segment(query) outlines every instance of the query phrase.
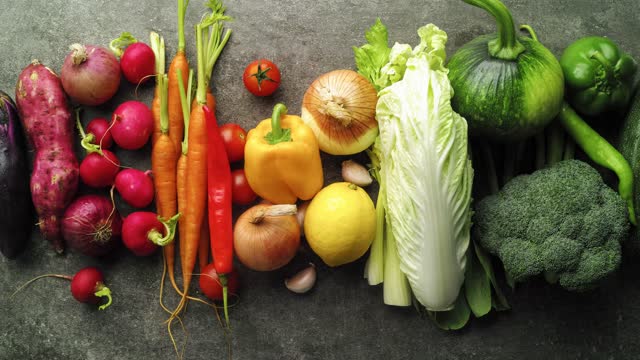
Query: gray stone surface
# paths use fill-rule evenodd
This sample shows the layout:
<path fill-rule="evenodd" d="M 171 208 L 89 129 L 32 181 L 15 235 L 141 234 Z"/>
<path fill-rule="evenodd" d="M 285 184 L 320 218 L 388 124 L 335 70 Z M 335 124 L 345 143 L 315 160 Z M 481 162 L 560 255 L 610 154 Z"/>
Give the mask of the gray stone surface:
<path fill-rule="evenodd" d="M 637 280 L 638 266 L 627 260 L 619 274 L 602 288 L 586 294 L 571 294 L 538 281 L 522 286 L 509 295 L 513 310 L 473 321 L 465 330 L 455 333 L 441 331 L 414 310 L 383 306 L 381 287 L 369 287 L 362 277 L 363 261 L 336 268 L 319 267 L 319 281 L 313 292 L 299 297 L 285 290 L 282 280 L 291 267 L 272 273 L 255 273 L 238 266 L 243 284 L 238 303 L 231 309 L 233 333 L 229 340 L 235 359 L 360 359 L 631 359 L 639 357 L 640 284 Z M 449 54 L 474 36 L 495 30 L 493 22 L 486 14 L 459 1 L 299 0 L 255 1 L 227 1 L 228 14 L 236 18 L 231 39 L 213 74 L 213 90 L 218 100 L 218 117 L 221 122 L 238 122 L 248 129 L 269 115 L 274 102 L 283 101 L 293 112 L 300 108 L 303 92 L 316 76 L 336 68 L 354 68 L 351 46 L 363 44 L 365 31 L 379 16 L 388 27 L 391 41 L 417 43 L 416 28 L 431 21 L 449 33 Z M 171 359 L 176 357 L 164 323 L 168 315 L 158 305 L 158 291 L 162 268 L 160 255 L 137 259 L 122 248 L 108 259 L 95 260 L 70 251 L 62 257 L 54 254 L 36 231 L 25 254 L 12 262 L 0 256 L 0 359 Z M 58 72 L 69 45 L 74 42 L 105 45 L 123 30 L 145 40 L 152 29 L 166 36 L 168 54 L 174 54 L 176 43 L 175 1 L 0 0 L 0 40 L 4 47 L 0 59 L 0 89 L 12 94 L 19 71 L 35 57 Z M 629 52 L 640 58 L 640 3 L 636 0 L 601 1 L 595 0 L 507 0 L 517 23 L 528 23 L 536 29 L 541 40 L 556 54 L 577 37 L 593 34 L 610 36 Z M 68 283 L 58 279 L 42 279 L 11 299 L 9 295 L 24 281 L 44 273 L 70 274 L 87 265 L 101 266 L 114 293 L 114 304 L 104 312 L 78 303 L 70 296 Z M 227 343 L 211 309 L 192 302 L 184 319 L 188 337 L 184 353 L 186 359 L 218 359 L 227 357 Z M 245 64 L 257 57 L 271 58 L 282 68 L 282 86 L 272 98 L 255 98 L 242 87 L 241 74 Z M 83 116 L 84 123 L 97 114 L 108 116 L 121 100 L 135 98 L 133 87 L 124 84 L 116 99 L 96 109 L 87 109 Z M 124 165 L 148 168 L 148 148 L 141 152 L 117 151 Z M 337 180 L 340 158 L 324 156 L 327 183 Z M 202 1 L 192 1 L 187 14 L 187 26 L 195 24 L 203 10 Z M 153 86 L 143 86 L 136 96 L 149 103 Z M 187 51 L 193 62 L 194 40 L 189 30 Z M 178 325 L 173 330 L 181 346 L 185 339 Z M 167 291 L 166 302 L 175 306 L 177 298 Z M 296 264 L 315 256 L 306 253 L 297 258 Z M 122 206 L 124 215 L 132 210 Z"/>

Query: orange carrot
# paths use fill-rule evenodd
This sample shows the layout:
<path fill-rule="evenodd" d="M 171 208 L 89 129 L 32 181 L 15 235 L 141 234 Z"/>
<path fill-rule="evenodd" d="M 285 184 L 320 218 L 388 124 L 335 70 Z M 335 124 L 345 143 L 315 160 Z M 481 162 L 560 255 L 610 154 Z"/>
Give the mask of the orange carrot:
<path fill-rule="evenodd" d="M 170 321 L 177 316 L 184 308 L 186 302 L 196 260 L 200 241 L 200 236 L 205 213 L 207 196 L 207 127 L 203 108 L 206 104 L 207 96 L 207 90 L 213 67 L 222 50 L 229 39 L 230 31 L 223 31 L 222 22 L 230 18 L 223 15 L 225 9 L 218 1 L 212 0 L 205 4 L 212 9 L 212 13 L 205 17 L 196 27 L 196 41 L 198 73 L 197 92 L 197 105 L 191 110 L 187 132 L 186 206 L 184 223 L 184 237 L 181 241 L 180 255 L 183 279 L 183 290 L 182 299 L 172 315 Z"/>
<path fill-rule="evenodd" d="M 167 75 L 164 75 L 162 82 L 164 88 L 161 95 L 160 107 L 162 111 L 161 129 L 161 133 L 153 146 L 151 156 L 151 163 L 156 195 L 155 199 L 159 216 L 166 220 L 172 217 L 176 214 L 177 203 L 176 196 L 177 187 L 176 186 L 176 176 L 177 154 L 174 150 L 174 145 L 169 136 L 168 127 L 168 120 L 166 104 L 166 85 Z"/>
<path fill-rule="evenodd" d="M 177 155 L 181 153 L 181 143 L 183 139 L 184 127 L 184 117 L 183 113 L 178 79 L 180 78 L 186 86 L 188 80 L 189 64 L 185 51 L 186 44 L 185 39 L 185 17 L 186 11 L 189 1 L 181 0 L 177 0 L 178 14 L 178 44 L 176 53 L 170 64 L 168 73 L 169 79 L 168 102 L 169 124 L 170 129 L 169 134 L 174 143 Z"/>
<path fill-rule="evenodd" d="M 169 79 L 168 102 L 169 124 L 169 135 L 175 145 L 175 150 L 177 154 L 181 154 L 181 143 L 183 138 L 184 128 L 184 123 L 182 107 L 179 90 L 178 77 L 178 68 L 182 76 L 182 81 L 186 84 L 188 80 L 189 64 L 186 56 L 184 50 L 179 48 L 171 63 L 168 71 Z"/>
<path fill-rule="evenodd" d="M 178 75 L 179 94 L 181 99 L 181 107 L 184 131 L 181 146 L 181 152 L 177 163 L 176 178 L 178 210 L 181 214 L 185 215 L 187 207 L 186 191 L 187 187 L 187 167 L 189 115 L 190 114 L 191 92 L 193 75 L 193 71 L 189 71 L 187 77 L 187 83 L 183 82 L 184 77 L 181 69 L 177 69 Z M 177 285 L 174 272 L 175 262 L 175 247 L 165 247 L 165 256 L 170 280 L 175 290 L 182 296 L 182 292 Z M 179 220 L 178 228 L 179 232 L 179 247 L 182 254 L 184 247 L 186 238 L 185 231 L 186 227 L 185 216 L 182 216 Z"/>
<path fill-rule="evenodd" d="M 189 127 L 188 150 L 186 176 L 186 205 L 184 227 L 184 238 L 181 242 L 185 245 L 180 248 L 180 254 L 183 277 L 183 297 L 176 311 L 178 312 L 184 307 L 195 265 L 200 238 L 201 229 L 206 206 L 207 180 L 207 141 L 206 124 L 202 107 L 196 107 L 191 113 L 189 121 Z"/>
<path fill-rule="evenodd" d="M 160 122 L 160 115 L 161 117 L 160 110 L 160 96 L 157 86 L 154 91 L 154 96 L 151 103 L 151 108 L 154 122 L 154 126 L 152 134 L 152 148 L 156 142 L 161 135 Z"/>
<path fill-rule="evenodd" d="M 198 261 L 200 272 L 202 273 L 206 265 L 209 264 L 209 257 L 210 237 L 208 221 L 204 220 L 202 225 L 201 230 L 199 246 L 198 251 Z M 205 219 L 209 218 L 208 217 L 206 209 L 205 210 Z"/>
<path fill-rule="evenodd" d="M 206 100 L 206 104 L 208 108 L 215 112 L 216 104 L 216 100 L 212 93 L 210 88 L 207 88 Z M 191 109 L 192 109 L 198 104 L 197 99 L 193 99 L 192 105 Z"/>

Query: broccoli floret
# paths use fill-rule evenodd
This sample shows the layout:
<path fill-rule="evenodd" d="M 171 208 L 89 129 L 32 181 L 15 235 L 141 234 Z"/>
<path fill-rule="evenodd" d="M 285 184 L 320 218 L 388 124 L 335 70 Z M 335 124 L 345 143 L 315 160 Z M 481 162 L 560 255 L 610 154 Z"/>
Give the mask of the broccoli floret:
<path fill-rule="evenodd" d="M 532 277 L 543 274 L 549 282 L 557 282 L 566 289 L 576 291 L 586 290 L 597 286 L 599 282 L 617 269 L 621 261 L 621 243 L 626 239 L 630 226 L 626 205 L 619 195 L 605 184 L 597 171 L 586 163 L 576 160 L 566 160 L 558 163 L 552 167 L 514 178 L 498 193 L 487 197 L 477 203 L 473 220 L 473 236 L 486 250 L 500 258 L 507 274 L 515 282 L 523 282 Z"/>

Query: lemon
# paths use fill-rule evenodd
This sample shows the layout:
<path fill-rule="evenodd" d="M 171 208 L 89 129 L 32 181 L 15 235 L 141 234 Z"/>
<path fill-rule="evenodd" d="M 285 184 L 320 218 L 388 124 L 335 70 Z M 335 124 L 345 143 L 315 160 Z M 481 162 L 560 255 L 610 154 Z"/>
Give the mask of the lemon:
<path fill-rule="evenodd" d="M 346 182 L 332 183 L 318 192 L 309 205 L 306 212 L 304 222 L 304 230 L 307 241 L 314 252 L 328 265 L 333 267 L 352 262 L 364 255 L 374 239 L 376 230 L 376 214 L 374 204 L 366 191 L 356 185 Z"/>

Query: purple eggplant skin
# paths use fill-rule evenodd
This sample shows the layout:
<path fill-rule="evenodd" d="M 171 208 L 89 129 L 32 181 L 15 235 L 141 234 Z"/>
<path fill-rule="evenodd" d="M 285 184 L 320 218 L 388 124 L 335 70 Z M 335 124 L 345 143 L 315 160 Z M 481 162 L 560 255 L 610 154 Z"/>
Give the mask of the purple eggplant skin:
<path fill-rule="evenodd" d="M 29 184 L 30 180 L 25 136 L 15 104 L 9 95 L 0 90 L 0 251 L 6 257 L 10 259 L 17 257 L 25 248 L 29 241 L 34 223 L 33 208 Z"/>

